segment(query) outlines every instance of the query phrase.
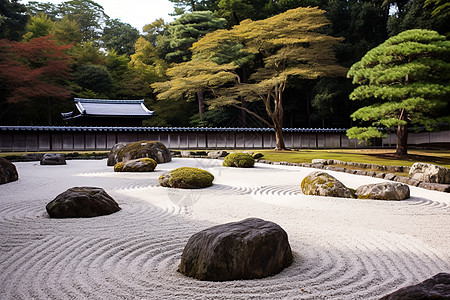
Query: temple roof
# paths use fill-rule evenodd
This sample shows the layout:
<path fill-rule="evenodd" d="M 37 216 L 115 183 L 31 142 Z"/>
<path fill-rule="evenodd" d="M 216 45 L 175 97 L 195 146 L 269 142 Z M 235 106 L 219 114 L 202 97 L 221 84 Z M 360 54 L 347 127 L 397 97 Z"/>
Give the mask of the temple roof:
<path fill-rule="evenodd" d="M 153 111 L 147 109 L 144 104 L 144 100 L 116 100 L 94 99 L 90 99 L 74 98 L 76 109 L 77 107 L 78 112 L 75 110 L 68 113 L 62 113 L 63 119 L 66 120 L 82 117 L 84 116 L 89 117 L 118 117 L 147 118 L 153 115 Z"/>

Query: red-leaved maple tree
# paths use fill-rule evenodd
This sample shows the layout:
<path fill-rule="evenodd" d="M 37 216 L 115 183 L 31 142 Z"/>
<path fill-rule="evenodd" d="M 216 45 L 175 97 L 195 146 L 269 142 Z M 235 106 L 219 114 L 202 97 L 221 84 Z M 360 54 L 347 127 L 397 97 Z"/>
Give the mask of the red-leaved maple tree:
<path fill-rule="evenodd" d="M 70 77 L 69 73 L 70 69 L 68 65 L 70 58 L 64 51 L 70 48 L 72 45 L 58 45 L 51 39 L 51 35 L 33 39 L 25 43 L 6 40 L 0 40 L 0 77 L 2 89 L 9 91 L 6 100 L 9 102 L 16 102 L 37 99 L 64 99 L 70 97 L 70 93 L 67 88 L 67 81 Z"/>

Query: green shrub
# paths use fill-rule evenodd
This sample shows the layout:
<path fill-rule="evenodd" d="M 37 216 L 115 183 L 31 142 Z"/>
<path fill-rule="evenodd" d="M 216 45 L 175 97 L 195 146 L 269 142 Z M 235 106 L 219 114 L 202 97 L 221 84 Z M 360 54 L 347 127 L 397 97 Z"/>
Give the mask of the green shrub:
<path fill-rule="evenodd" d="M 247 168 L 254 167 L 255 160 L 250 154 L 244 153 L 231 153 L 225 157 L 223 164 L 223 166 L 228 167 L 234 167 Z"/>
<path fill-rule="evenodd" d="M 186 167 L 182 167 L 173 170 L 168 173 L 163 175 L 159 177 L 159 182 L 161 186 L 176 188 L 202 188 L 211 186 L 214 179 L 213 175 L 207 171 L 198 168 Z"/>

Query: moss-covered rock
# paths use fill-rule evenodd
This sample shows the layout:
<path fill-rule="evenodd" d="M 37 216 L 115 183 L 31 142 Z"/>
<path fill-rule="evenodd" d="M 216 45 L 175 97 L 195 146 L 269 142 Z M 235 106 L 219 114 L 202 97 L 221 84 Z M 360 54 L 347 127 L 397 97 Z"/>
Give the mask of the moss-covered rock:
<path fill-rule="evenodd" d="M 332 176 L 324 172 L 320 171 L 316 171 L 311 173 L 304 178 L 301 183 L 301 188 L 303 193 L 307 195 L 328 196 L 333 197 L 356 198 L 355 193 L 338 180 Z"/>
<path fill-rule="evenodd" d="M 223 164 L 223 166 L 228 167 L 234 167 L 247 168 L 254 167 L 255 160 L 250 154 L 246 153 L 231 153 L 225 157 Z"/>
<path fill-rule="evenodd" d="M 214 179 L 213 175 L 207 171 L 201 169 L 189 167 L 182 167 L 173 170 L 159 177 L 159 182 L 161 186 L 175 188 L 192 189 L 203 188 L 211 186 Z"/>
<path fill-rule="evenodd" d="M 140 158 L 144 158 L 146 157 L 154 159 L 158 164 L 161 163 L 170 162 L 172 158 L 170 151 L 167 149 L 163 143 L 156 141 L 138 141 L 140 142 L 135 142 L 124 145 L 121 142 L 113 147 L 108 158 L 107 166 L 113 166 L 119 162 L 123 162 Z"/>
<path fill-rule="evenodd" d="M 115 165 L 114 167 L 114 171 L 117 172 L 150 172 L 154 171 L 157 165 L 157 163 L 154 159 L 148 158 L 141 158 L 137 159 L 124 162 L 120 162 Z"/>

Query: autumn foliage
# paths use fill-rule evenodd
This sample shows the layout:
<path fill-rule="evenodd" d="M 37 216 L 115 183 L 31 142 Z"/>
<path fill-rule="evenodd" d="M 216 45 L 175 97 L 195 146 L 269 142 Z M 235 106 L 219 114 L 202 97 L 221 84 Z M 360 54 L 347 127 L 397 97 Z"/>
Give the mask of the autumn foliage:
<path fill-rule="evenodd" d="M 53 41 L 51 35 L 32 39 L 28 42 L 17 42 L 4 39 L 0 41 L 0 89 L 8 102 L 16 102 L 39 99 L 64 99 L 70 97 L 70 93 L 67 89 L 68 86 L 66 81 L 70 78 L 69 73 L 70 69 L 68 65 L 70 57 L 64 52 L 72 46 L 70 45 L 58 45 Z"/>

